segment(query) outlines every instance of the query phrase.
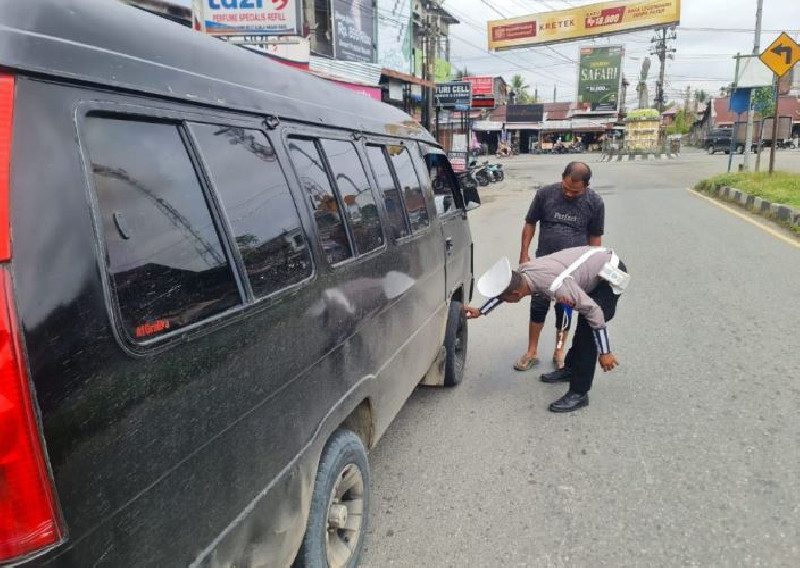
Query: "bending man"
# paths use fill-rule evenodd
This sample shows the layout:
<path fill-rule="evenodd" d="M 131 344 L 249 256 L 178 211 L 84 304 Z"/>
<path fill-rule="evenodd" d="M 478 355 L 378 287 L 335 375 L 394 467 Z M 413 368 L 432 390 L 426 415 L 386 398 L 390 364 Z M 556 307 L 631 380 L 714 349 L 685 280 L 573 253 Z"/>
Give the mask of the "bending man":
<path fill-rule="evenodd" d="M 548 383 L 569 382 L 569 391 L 548 407 L 552 412 L 571 412 L 589 404 L 588 393 L 592 385 L 596 363 L 599 362 L 604 371 L 612 371 L 619 362 L 612 352 L 606 325 L 614 316 L 619 296 L 628 284 L 629 278 L 625 264 L 610 249 L 584 246 L 568 249 L 521 264 L 516 271 L 512 271 L 508 260 L 503 258 L 478 280 L 478 289 L 482 295 L 492 299 L 480 309 L 468 306 L 463 308 L 469 318 L 475 318 L 485 314 L 500 302 L 518 303 L 523 297 L 536 293 L 569 306 L 579 313 L 578 323 L 572 345 L 567 355 L 564 368 L 541 376 L 541 380 Z"/>

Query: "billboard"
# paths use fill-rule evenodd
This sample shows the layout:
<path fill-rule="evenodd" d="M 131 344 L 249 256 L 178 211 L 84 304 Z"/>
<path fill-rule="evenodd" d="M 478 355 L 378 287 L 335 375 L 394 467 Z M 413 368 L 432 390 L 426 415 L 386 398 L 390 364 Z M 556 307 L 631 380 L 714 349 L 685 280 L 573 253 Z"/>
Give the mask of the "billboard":
<path fill-rule="evenodd" d="M 539 45 L 544 45 L 590 37 L 595 37 L 643 29 L 679 24 L 680 16 L 680 0 L 621 0 L 587 5 L 565 10 L 541 13 L 504 20 L 488 21 L 488 39 L 489 49 L 494 51 Z"/>
<path fill-rule="evenodd" d="M 619 99 L 622 71 L 622 59 L 625 49 L 621 46 L 587 46 L 580 49 L 578 88 L 578 108 L 583 111 L 600 112 L 617 112 L 619 108 Z"/>
<path fill-rule="evenodd" d="M 494 77 L 464 77 L 463 80 L 468 81 L 472 84 L 472 94 L 475 96 L 489 95 L 490 96 L 494 95 Z"/>
<path fill-rule="evenodd" d="M 412 11 L 412 0 L 377 0 L 378 26 L 378 57 L 377 62 L 384 68 L 404 73 L 413 73 L 411 43 L 412 27 L 411 23 Z"/>
<path fill-rule="evenodd" d="M 507 105 L 507 113 L 506 122 L 521 123 L 533 123 L 542 122 L 544 118 L 544 104 L 527 104 L 525 105 Z"/>
<path fill-rule="evenodd" d="M 467 81 L 455 81 L 453 82 L 436 84 L 435 99 L 437 107 L 448 110 L 455 110 L 468 111 L 470 108 L 472 96 L 471 84 Z"/>
<path fill-rule="evenodd" d="M 346 2 L 333 0 L 334 50 L 336 59 L 344 61 L 363 62 L 370 63 L 374 62 L 373 46 L 375 39 L 375 10 L 372 4 L 372 0 L 354 0 Z"/>
<path fill-rule="evenodd" d="M 210 35 L 223 36 L 277 36 L 300 35 L 300 0 L 193 0 L 193 16 L 195 28 Z"/>

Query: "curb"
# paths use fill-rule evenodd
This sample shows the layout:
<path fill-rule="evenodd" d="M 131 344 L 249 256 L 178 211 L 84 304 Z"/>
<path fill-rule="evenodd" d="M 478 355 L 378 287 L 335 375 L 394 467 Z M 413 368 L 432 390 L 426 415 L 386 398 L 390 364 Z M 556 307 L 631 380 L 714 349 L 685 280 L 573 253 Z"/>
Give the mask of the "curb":
<path fill-rule="evenodd" d="M 759 214 L 796 228 L 800 228 L 800 210 L 794 208 L 786 205 L 773 203 L 762 198 L 747 193 L 739 189 L 726 186 L 719 186 L 705 192 L 719 197 L 728 201 L 732 201 L 745 208 Z"/>

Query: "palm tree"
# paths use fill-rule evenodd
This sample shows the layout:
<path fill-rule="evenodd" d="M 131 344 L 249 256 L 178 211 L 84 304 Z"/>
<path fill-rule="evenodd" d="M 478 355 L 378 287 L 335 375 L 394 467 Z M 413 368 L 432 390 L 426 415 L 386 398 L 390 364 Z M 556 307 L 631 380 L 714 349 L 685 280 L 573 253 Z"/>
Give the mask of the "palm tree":
<path fill-rule="evenodd" d="M 455 77 L 456 80 L 460 80 L 471 75 L 470 71 L 465 67 L 464 66 L 463 70 L 456 70 Z"/>
<path fill-rule="evenodd" d="M 525 83 L 524 79 L 519 73 L 512 76 L 510 84 L 510 92 L 513 94 L 514 102 L 518 104 L 524 104 L 530 101 L 530 96 L 528 93 L 529 85 Z"/>

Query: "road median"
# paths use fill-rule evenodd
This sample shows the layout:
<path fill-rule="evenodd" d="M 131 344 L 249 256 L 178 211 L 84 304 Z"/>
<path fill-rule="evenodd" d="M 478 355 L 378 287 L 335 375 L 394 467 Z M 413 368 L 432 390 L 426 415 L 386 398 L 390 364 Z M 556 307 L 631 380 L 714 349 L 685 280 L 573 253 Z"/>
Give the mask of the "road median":
<path fill-rule="evenodd" d="M 785 172 L 776 172 L 771 176 L 765 173 L 739 172 L 718 175 L 696 183 L 693 189 L 733 203 L 777 222 L 800 234 L 800 174 Z"/>

